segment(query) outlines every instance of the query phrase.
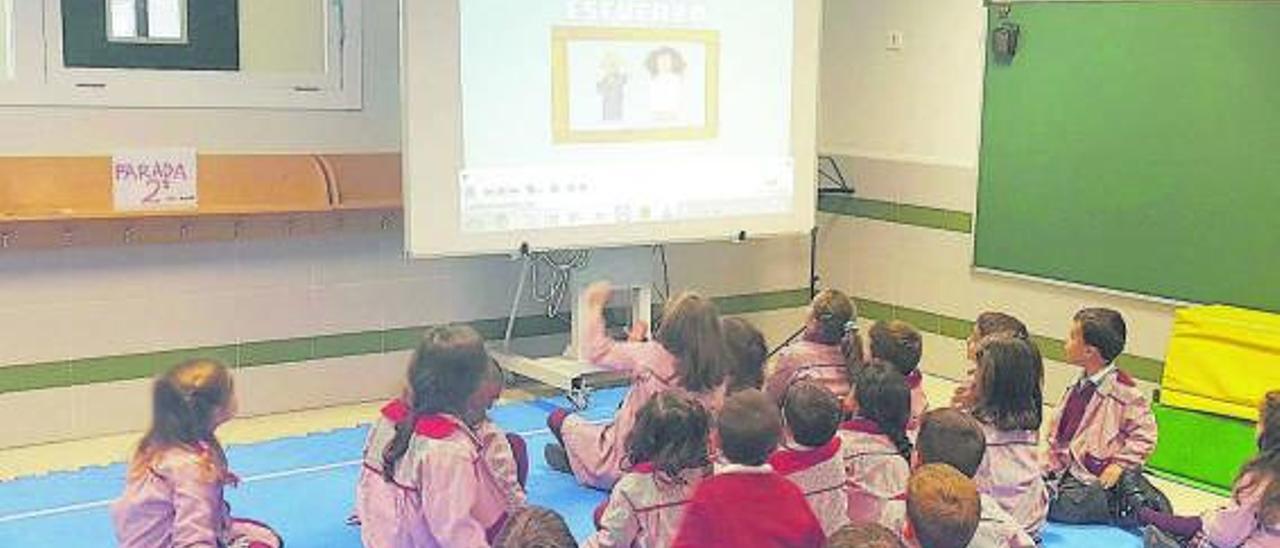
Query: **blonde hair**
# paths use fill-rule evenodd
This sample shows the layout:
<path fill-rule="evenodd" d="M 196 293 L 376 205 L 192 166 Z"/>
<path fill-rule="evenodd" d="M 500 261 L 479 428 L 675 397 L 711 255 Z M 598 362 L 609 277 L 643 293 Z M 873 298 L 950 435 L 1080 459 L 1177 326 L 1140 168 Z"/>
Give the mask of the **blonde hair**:
<path fill-rule="evenodd" d="M 907 498 L 907 515 L 917 539 L 923 548 L 960 548 L 968 546 L 976 532 L 981 515 L 979 495 L 973 481 L 948 464 L 935 463 L 922 466 L 913 473 L 908 483 Z"/>
<path fill-rule="evenodd" d="M 214 434 L 218 415 L 230 403 L 233 393 L 233 384 L 228 368 L 219 362 L 205 359 L 197 359 L 178 364 L 154 381 L 152 393 L 152 424 L 140 442 L 130 463 L 129 478 L 135 479 L 148 473 L 167 450 L 180 449 L 199 453 L 208 473 L 207 481 L 224 481 L 228 475 L 226 458 L 222 446 Z"/>

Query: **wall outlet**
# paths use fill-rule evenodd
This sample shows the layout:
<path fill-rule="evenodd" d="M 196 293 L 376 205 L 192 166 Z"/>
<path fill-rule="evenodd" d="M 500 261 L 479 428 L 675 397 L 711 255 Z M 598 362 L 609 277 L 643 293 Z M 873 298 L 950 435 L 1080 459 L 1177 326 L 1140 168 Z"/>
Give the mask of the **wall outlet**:
<path fill-rule="evenodd" d="M 905 49 L 905 35 L 903 31 L 897 30 L 892 30 L 887 33 L 886 42 L 886 49 L 892 51 L 899 51 Z"/>

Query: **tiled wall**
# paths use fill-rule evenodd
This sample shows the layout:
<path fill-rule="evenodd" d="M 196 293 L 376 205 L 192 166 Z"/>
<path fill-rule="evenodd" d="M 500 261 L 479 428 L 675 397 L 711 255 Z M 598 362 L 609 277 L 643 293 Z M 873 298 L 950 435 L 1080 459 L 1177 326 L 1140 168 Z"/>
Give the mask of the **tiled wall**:
<path fill-rule="evenodd" d="M 827 278 L 862 299 L 875 316 L 893 314 L 945 333 L 959 331 L 982 310 L 1004 310 L 1020 316 L 1036 334 L 1059 340 L 1066 337 L 1073 312 L 1084 306 L 1111 306 L 1123 312 L 1130 326 L 1128 356 L 1121 363 L 1151 385 L 1158 378 L 1170 331 L 1173 311 L 1169 305 L 1096 291 L 980 273 L 972 269 L 973 238 L 970 227 L 976 207 L 985 13 L 981 2 L 970 0 L 828 0 L 824 39 L 823 126 L 820 147 L 837 157 L 857 192 L 856 200 L 825 198 L 822 210 L 838 214 L 821 215 L 822 263 Z M 926 367 L 933 372 L 954 377 L 965 371 L 962 341 L 934 333 L 926 339 Z M 1049 364 L 1047 395 L 1054 399 L 1079 371 L 1057 362 Z M 890 29 L 904 32 L 906 46 L 900 51 L 886 51 L 882 38 Z M 1041 338 L 1047 357 L 1060 357 L 1059 342 Z"/>
<path fill-rule="evenodd" d="M 381 398 L 394 392 L 419 326 L 479 319 L 490 336 L 497 337 L 510 306 L 520 264 L 505 257 L 411 261 L 403 257 L 401 232 L 394 226 L 385 231 L 332 233 L 308 237 L 247 240 L 228 243 L 144 246 L 0 253 L 0 352 L 0 416 L 37 418 L 1 421 L 0 447 L 140 428 L 147 418 L 147 375 L 188 355 L 213 355 L 241 368 L 238 378 L 243 413 L 254 414 Z M 744 244 L 707 244 L 669 248 L 672 283 L 677 287 L 697 286 L 713 296 L 791 290 L 804 286 L 807 274 L 807 238 Z M 564 336 L 555 322 L 534 320 L 543 308 L 527 298 L 521 308 L 520 351 L 545 354 L 563 349 Z M 595 260 L 607 265 L 610 256 L 640 256 L 642 264 L 652 252 L 641 249 L 597 252 Z M 730 265 L 762 265 L 731 277 L 708 276 Z M 761 317 L 783 331 L 798 321 L 785 314 Z M 796 292 L 776 294 L 772 307 L 796 308 Z"/>

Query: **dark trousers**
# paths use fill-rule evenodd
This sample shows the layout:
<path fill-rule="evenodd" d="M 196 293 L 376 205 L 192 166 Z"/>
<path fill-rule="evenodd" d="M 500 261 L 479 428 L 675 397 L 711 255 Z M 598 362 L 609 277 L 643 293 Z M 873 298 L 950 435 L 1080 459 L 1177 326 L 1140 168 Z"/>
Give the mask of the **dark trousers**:
<path fill-rule="evenodd" d="M 1067 472 L 1059 481 L 1055 495 L 1050 502 L 1048 517 L 1050 521 L 1071 524 L 1111 524 L 1113 520 L 1110 508 L 1111 492 L 1099 485 L 1082 482 Z"/>
<path fill-rule="evenodd" d="M 1067 473 L 1058 481 L 1056 491 L 1050 503 L 1048 519 L 1055 522 L 1071 524 L 1103 524 L 1134 528 L 1137 524 L 1137 514 L 1143 507 L 1170 514 L 1171 508 L 1168 499 L 1143 476 L 1141 470 L 1131 469 L 1124 472 L 1115 486 L 1110 489 L 1105 489 L 1099 485 L 1086 483 Z"/>

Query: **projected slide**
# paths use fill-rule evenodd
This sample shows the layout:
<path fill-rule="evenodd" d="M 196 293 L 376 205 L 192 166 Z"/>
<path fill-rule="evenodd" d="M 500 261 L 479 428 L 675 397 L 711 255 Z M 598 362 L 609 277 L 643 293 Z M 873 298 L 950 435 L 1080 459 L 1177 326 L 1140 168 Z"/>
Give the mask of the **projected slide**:
<path fill-rule="evenodd" d="M 460 230 L 466 234 L 783 214 L 791 212 L 795 188 L 791 136 L 794 5 L 790 0 L 483 0 L 460 0 L 463 161 L 459 171 Z"/>

